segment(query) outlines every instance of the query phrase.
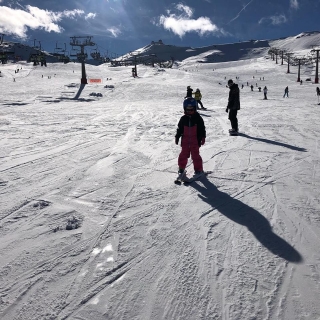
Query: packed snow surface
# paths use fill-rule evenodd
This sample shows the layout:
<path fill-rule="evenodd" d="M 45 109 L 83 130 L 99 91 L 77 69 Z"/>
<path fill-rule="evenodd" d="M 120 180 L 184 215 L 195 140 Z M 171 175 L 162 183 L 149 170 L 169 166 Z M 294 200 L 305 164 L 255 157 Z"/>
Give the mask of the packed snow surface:
<path fill-rule="evenodd" d="M 138 78 L 131 78 L 131 67 L 86 66 L 88 78 L 103 79 L 102 84 L 80 85 L 81 67 L 78 63 L 48 64 L 47 68 L 24 63 L 1 65 L 0 92 L 0 316 L 1 320 L 51 320 L 55 319 L 90 320 L 263 320 L 320 320 L 320 109 L 316 94 L 317 85 L 304 80 L 310 77 L 314 80 L 314 68 L 304 67 L 301 74 L 302 86 L 297 80 L 297 66 L 287 73 L 287 67 L 261 57 L 253 59 L 211 64 L 199 64 L 196 57 L 172 69 L 161 69 L 138 65 Z M 177 158 L 181 148 L 174 143 L 176 125 L 183 114 L 182 103 L 188 85 L 201 90 L 206 111 L 200 111 L 207 129 L 206 143 L 200 150 L 206 171 L 213 172 L 188 186 L 173 184 L 177 174 Z M 240 135 L 235 137 L 228 136 L 229 120 L 225 111 L 229 90 L 225 85 L 230 77 L 241 87 L 241 109 L 238 114 Z M 268 87 L 268 100 L 263 100 L 263 93 L 257 89 Z M 289 86 L 289 98 L 283 98 L 285 86 Z M 193 166 L 190 158 L 187 170 L 192 176 Z"/>

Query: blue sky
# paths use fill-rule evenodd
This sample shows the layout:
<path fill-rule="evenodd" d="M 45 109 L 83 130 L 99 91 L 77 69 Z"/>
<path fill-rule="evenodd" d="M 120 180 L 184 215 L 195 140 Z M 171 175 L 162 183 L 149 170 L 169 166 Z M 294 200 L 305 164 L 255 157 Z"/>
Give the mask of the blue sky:
<path fill-rule="evenodd" d="M 69 50 L 70 36 L 78 36 L 91 35 L 101 53 L 111 53 L 122 54 L 135 50 L 160 39 L 166 44 L 181 46 L 203 47 L 214 44 L 229 43 L 254 39 L 274 39 L 296 35 L 302 32 L 311 31 L 319 31 L 320 0 L 190 0 L 173 2 L 168 0 L 38 0 L 0 0 L 0 33 L 4 34 L 4 39 L 39 45 L 45 50 L 52 51 L 56 46 L 60 47 L 66 45 Z"/>

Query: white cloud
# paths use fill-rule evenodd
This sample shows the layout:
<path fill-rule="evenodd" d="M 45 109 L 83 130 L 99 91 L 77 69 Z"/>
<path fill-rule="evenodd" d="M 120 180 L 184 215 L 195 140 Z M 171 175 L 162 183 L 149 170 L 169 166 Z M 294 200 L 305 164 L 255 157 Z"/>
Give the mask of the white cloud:
<path fill-rule="evenodd" d="M 299 5 L 298 0 L 290 0 L 290 7 L 297 10 L 299 7 Z"/>
<path fill-rule="evenodd" d="M 275 15 L 273 16 L 267 17 L 260 19 L 259 24 L 261 24 L 267 22 L 271 22 L 271 24 L 275 25 L 279 25 L 287 22 L 287 19 L 285 15 Z"/>
<path fill-rule="evenodd" d="M 182 4 L 179 4 L 175 7 L 179 10 L 182 11 L 189 17 L 191 17 L 193 15 L 193 11 L 192 8 L 191 8 L 187 6 Z"/>
<path fill-rule="evenodd" d="M 180 37 L 183 37 L 186 33 L 191 32 L 196 32 L 202 35 L 209 32 L 218 32 L 218 31 L 222 32 L 216 25 L 212 23 L 210 19 L 206 17 L 201 17 L 197 19 L 192 19 L 193 13 L 193 9 L 187 6 L 180 4 L 179 3 L 176 7 L 177 10 L 182 11 L 182 14 L 178 15 L 173 13 L 167 12 L 169 16 L 162 15 L 160 16 L 158 25 L 162 25 L 166 30 L 169 30 L 176 34 Z"/>
<path fill-rule="evenodd" d="M 62 12 L 57 13 L 59 14 L 61 18 L 63 17 L 72 18 L 76 18 L 76 16 L 80 16 L 84 15 L 84 11 L 82 10 L 77 9 L 73 10 L 65 10 Z"/>
<path fill-rule="evenodd" d="M 76 16 L 80 16 L 84 14 L 84 11 L 80 10 L 66 10 L 62 12 L 56 12 L 45 10 L 40 9 L 29 5 L 27 5 L 25 10 L 21 9 L 15 9 L 8 7 L 4 6 L 0 6 L 0 32 L 16 36 L 22 38 L 26 38 L 27 34 L 28 28 L 35 30 L 36 29 L 43 29 L 47 32 L 52 32 L 61 33 L 63 30 L 63 28 L 56 24 L 64 18 L 75 18 Z"/>
<path fill-rule="evenodd" d="M 86 20 L 90 19 L 94 19 L 96 17 L 96 13 L 90 13 L 86 15 L 85 18 Z"/>
<path fill-rule="evenodd" d="M 107 31 L 109 31 L 113 36 L 113 37 L 117 38 L 120 33 L 121 35 L 121 30 L 119 28 L 115 27 L 110 27 L 112 28 L 108 28 Z"/>

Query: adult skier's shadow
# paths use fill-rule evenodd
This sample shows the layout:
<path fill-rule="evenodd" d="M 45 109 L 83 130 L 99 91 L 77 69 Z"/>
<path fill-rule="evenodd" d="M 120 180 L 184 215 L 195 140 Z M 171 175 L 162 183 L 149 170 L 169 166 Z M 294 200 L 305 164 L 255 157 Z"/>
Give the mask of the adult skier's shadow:
<path fill-rule="evenodd" d="M 268 220 L 256 210 L 225 193 L 220 191 L 204 176 L 201 180 L 203 186 L 196 182 L 191 184 L 189 184 L 201 194 L 197 195 L 204 201 L 208 203 L 213 208 L 202 214 L 199 219 L 201 219 L 212 211 L 217 210 L 226 217 L 235 222 L 248 228 L 248 229 L 262 245 L 274 254 L 290 262 L 298 263 L 303 261 L 302 257 L 299 252 L 283 239 L 274 233 Z"/>
<path fill-rule="evenodd" d="M 243 133 L 239 133 L 238 136 L 246 137 L 246 138 L 263 142 L 267 143 L 284 147 L 294 150 L 303 152 L 307 152 L 307 149 L 293 146 L 288 144 L 283 143 L 271 140 L 263 138 L 253 137 Z"/>

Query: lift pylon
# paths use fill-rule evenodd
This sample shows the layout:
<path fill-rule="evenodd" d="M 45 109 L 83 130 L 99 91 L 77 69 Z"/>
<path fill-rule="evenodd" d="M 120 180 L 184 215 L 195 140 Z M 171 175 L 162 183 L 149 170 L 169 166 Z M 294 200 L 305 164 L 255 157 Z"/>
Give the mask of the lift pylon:
<path fill-rule="evenodd" d="M 95 43 L 91 41 L 92 37 L 93 36 L 73 36 L 75 37 L 70 37 L 70 45 L 73 47 L 80 47 L 80 53 L 77 54 L 77 60 L 81 62 L 82 72 L 81 84 L 87 84 L 87 81 L 85 69 L 85 61 L 87 57 L 87 55 L 84 50 L 84 47 L 89 46 L 95 46 Z"/>

